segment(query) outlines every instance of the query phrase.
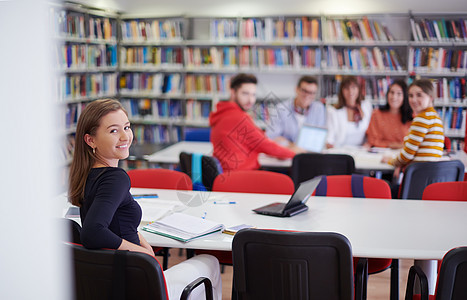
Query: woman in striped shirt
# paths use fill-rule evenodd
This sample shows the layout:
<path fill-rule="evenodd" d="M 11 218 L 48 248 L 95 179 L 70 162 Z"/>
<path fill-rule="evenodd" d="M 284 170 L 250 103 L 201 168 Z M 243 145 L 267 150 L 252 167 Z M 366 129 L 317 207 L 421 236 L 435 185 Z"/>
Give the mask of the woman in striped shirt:
<path fill-rule="evenodd" d="M 413 161 L 437 161 L 442 157 L 444 145 L 444 137 L 442 121 L 433 107 L 434 95 L 434 88 L 430 80 L 426 79 L 420 79 L 413 82 L 409 88 L 409 103 L 414 113 L 415 117 L 410 128 L 409 133 L 404 139 L 404 147 L 394 160 L 386 157 L 382 160 L 396 167 L 395 175 L 398 175 L 400 168 L 405 166 Z"/>

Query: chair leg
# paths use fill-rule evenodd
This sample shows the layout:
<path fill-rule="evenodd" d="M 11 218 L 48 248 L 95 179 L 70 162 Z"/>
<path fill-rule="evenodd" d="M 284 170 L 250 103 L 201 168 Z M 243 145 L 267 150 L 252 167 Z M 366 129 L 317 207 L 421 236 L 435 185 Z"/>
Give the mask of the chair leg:
<path fill-rule="evenodd" d="M 390 285 L 390 299 L 393 300 L 398 300 L 399 298 L 399 260 L 397 259 L 393 259 L 392 262 L 391 266 Z"/>
<path fill-rule="evenodd" d="M 167 270 L 168 268 L 168 261 L 169 257 L 170 253 L 169 255 L 169 249 L 171 249 L 166 247 L 164 248 L 163 249 L 163 270 Z"/>

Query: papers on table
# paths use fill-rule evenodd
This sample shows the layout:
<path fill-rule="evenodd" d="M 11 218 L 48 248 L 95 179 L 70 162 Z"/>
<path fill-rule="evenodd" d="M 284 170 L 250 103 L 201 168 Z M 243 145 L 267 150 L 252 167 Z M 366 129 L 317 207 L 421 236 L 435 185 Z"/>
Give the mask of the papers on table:
<path fill-rule="evenodd" d="M 140 205 L 142 208 L 142 216 L 141 223 L 147 223 L 155 221 L 175 212 L 181 211 L 185 207 L 181 202 L 170 200 L 166 200 L 150 198 L 139 198 L 135 199 Z"/>
<path fill-rule="evenodd" d="M 142 227 L 143 230 L 178 240 L 184 242 L 188 242 L 192 240 L 224 229 L 223 224 L 218 223 L 199 217 L 195 217 L 181 213 L 175 213 Z"/>

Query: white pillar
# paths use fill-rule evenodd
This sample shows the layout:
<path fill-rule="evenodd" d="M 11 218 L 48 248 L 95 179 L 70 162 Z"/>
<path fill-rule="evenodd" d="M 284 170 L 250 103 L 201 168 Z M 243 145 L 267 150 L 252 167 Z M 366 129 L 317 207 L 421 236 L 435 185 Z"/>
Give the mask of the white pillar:
<path fill-rule="evenodd" d="M 54 41 L 48 38 L 49 32 L 47 14 L 48 10 L 45 0 L 0 0 L 0 140 L 0 261 L 0 290 L 2 299 L 71 299 L 68 261 L 60 243 L 65 232 L 59 225 L 56 218 L 61 215 L 62 205 L 55 198 L 58 192 L 56 186 L 59 162 L 59 128 L 53 125 L 58 117 L 55 111 L 57 105 L 52 98 L 52 89 L 55 78 L 51 67 L 55 65 L 51 58 Z"/>

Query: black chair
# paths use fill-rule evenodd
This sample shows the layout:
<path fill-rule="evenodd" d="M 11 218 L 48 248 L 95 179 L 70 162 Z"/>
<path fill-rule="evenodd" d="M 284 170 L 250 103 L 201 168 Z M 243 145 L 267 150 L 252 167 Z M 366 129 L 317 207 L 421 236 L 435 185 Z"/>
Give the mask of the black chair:
<path fill-rule="evenodd" d="M 71 242 L 77 244 L 81 244 L 80 236 L 81 232 L 81 226 L 75 221 L 71 219 L 63 218 L 63 222 L 65 223 L 65 226 L 69 228 L 68 231 L 68 236 L 71 238 L 66 240 L 67 242 Z M 170 248 L 153 247 L 156 256 L 162 256 L 163 258 L 163 268 L 165 271 L 168 267 L 169 249 Z"/>
<path fill-rule="evenodd" d="M 465 168 L 462 162 L 458 160 L 452 160 L 450 161 L 426 162 L 416 162 L 409 164 L 404 172 L 403 180 L 401 185 L 400 194 L 400 199 L 422 199 L 424 189 L 430 184 L 438 182 L 463 181 Z"/>
<path fill-rule="evenodd" d="M 421 295 L 417 295 L 417 298 L 423 300 L 433 299 L 440 300 L 462 300 L 467 299 L 467 247 L 459 247 L 451 250 L 445 255 L 442 261 L 440 271 L 439 271 L 436 291 L 434 296 L 428 294 L 428 284 L 426 276 L 420 268 L 416 266 L 412 266 L 409 271 L 405 300 L 410 300 L 414 298 L 414 290 L 415 278 L 418 277 L 421 291 Z"/>
<path fill-rule="evenodd" d="M 335 233 L 297 232 L 251 229 L 246 229 L 238 232 L 233 238 L 233 284 L 232 299 L 285 299 L 325 299 L 329 300 L 354 299 L 354 280 L 351 245 L 349 241 L 343 235 Z M 361 293 L 367 289 L 363 287 L 367 260 L 363 259 L 357 267 L 358 272 L 355 299 L 363 299 L 367 297 Z"/>
<path fill-rule="evenodd" d="M 216 158 L 209 156 L 203 155 L 201 159 L 202 183 L 207 190 L 211 192 L 214 180 L 222 171 L 220 164 Z M 192 175 L 192 153 L 181 152 L 179 156 L 180 166 L 180 170 L 188 175 L 192 180 L 194 184 L 195 182 Z"/>
<path fill-rule="evenodd" d="M 302 153 L 304 154 L 299 154 L 294 157 L 292 163 L 291 176 L 297 190 L 297 188 L 299 183 L 320 175 L 351 175 L 355 170 L 355 163 L 352 156 L 343 154 L 330 154 L 308 153 Z"/>
<path fill-rule="evenodd" d="M 76 297 L 77 300 L 93 300 L 110 299 L 117 300 L 121 299 L 158 300 L 167 300 L 167 291 L 162 269 L 157 260 L 147 254 L 136 252 L 113 250 L 89 250 L 79 245 L 67 244 L 71 247 L 74 264 L 74 278 Z M 188 285 L 183 292 L 180 299 L 187 299 L 192 290 L 203 283 L 206 291 L 206 299 L 213 299 L 212 286 L 211 281 L 207 278 L 200 277 Z"/>
<path fill-rule="evenodd" d="M 81 244 L 80 236 L 81 232 L 81 226 L 75 221 L 71 219 L 63 218 L 62 221 L 68 229 L 67 228 L 67 232 L 69 239 L 66 240 L 70 242 L 77 244 Z"/>

